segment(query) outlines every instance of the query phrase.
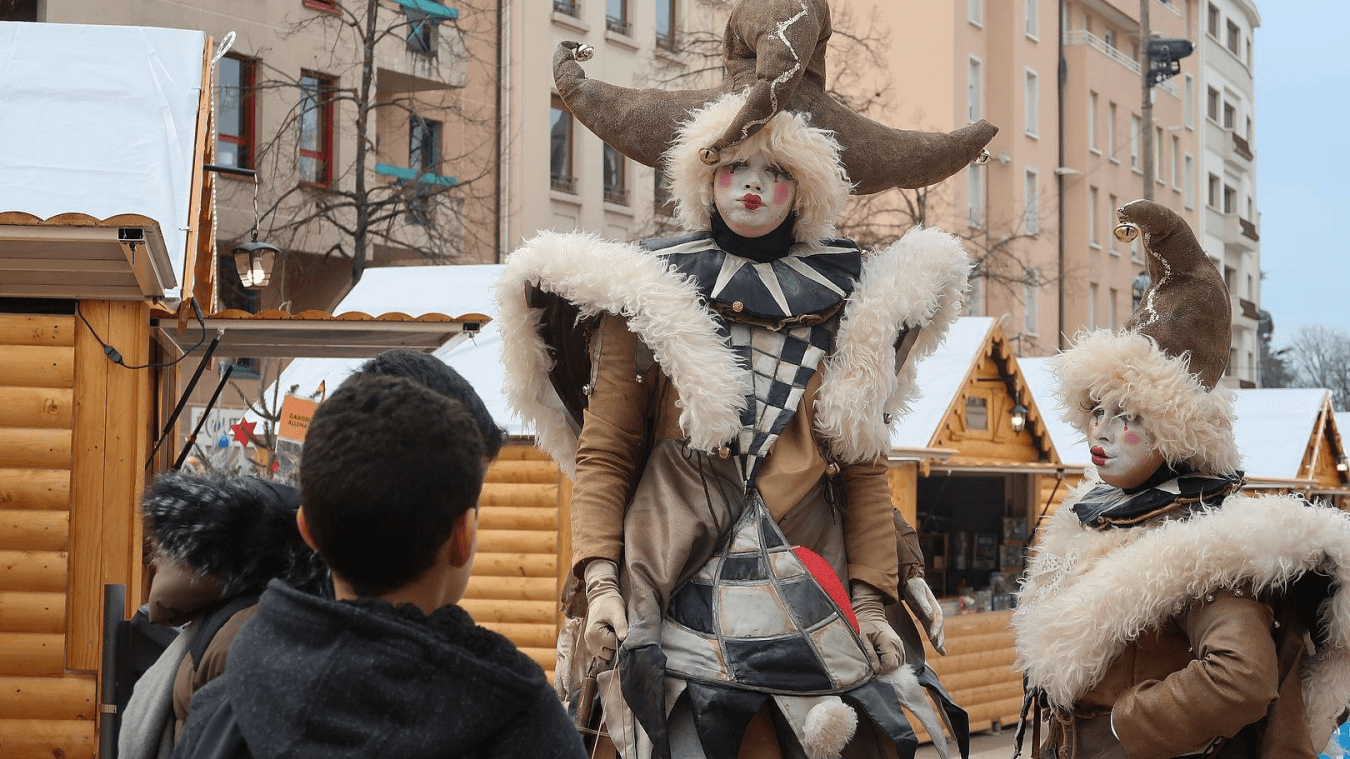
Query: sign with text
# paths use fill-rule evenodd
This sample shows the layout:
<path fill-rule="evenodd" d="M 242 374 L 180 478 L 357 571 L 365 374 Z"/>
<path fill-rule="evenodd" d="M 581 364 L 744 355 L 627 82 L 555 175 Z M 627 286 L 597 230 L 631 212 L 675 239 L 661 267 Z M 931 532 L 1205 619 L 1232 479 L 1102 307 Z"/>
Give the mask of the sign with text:
<path fill-rule="evenodd" d="M 303 444 L 312 415 L 319 404 L 315 401 L 295 395 L 287 395 L 282 404 L 278 429 L 278 439 Z"/>

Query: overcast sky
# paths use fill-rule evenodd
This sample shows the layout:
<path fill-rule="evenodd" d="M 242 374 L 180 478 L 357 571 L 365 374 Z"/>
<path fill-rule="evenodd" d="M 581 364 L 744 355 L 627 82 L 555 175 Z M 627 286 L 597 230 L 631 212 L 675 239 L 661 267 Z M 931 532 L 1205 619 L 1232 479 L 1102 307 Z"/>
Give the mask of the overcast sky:
<path fill-rule="evenodd" d="M 1257 0 L 1262 25 L 1255 31 L 1256 112 L 1255 137 L 1261 264 L 1266 276 L 1262 285 L 1261 306 L 1272 313 L 1275 325 L 1274 346 L 1283 347 L 1302 324 L 1327 324 L 1350 330 L 1350 133 L 1350 42 L 1345 35 L 1350 26 L 1350 2 L 1335 0 L 1300 2 Z"/>

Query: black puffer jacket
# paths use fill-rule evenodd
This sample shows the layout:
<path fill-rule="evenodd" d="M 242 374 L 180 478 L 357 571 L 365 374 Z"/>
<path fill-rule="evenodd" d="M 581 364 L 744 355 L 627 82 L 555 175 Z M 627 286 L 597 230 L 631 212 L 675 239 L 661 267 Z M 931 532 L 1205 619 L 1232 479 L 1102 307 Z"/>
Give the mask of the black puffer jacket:
<path fill-rule="evenodd" d="M 221 714 L 231 713 L 246 749 L 233 749 L 223 755 L 261 759 L 458 757 L 585 757 L 580 739 L 539 667 L 504 637 L 476 625 L 462 609 L 451 604 L 427 615 L 409 604 L 395 607 L 383 602 L 339 602 L 306 594 L 274 581 L 262 597 L 257 615 L 236 637 L 226 674 L 199 691 L 175 757 L 219 756 Z"/>

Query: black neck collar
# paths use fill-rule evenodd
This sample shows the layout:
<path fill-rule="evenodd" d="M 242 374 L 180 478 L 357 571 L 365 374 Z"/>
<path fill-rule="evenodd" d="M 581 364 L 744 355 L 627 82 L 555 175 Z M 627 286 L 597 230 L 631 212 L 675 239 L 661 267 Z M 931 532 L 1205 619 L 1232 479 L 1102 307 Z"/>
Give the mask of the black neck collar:
<path fill-rule="evenodd" d="M 787 254 L 794 244 L 792 234 L 796 219 L 795 212 L 790 212 L 784 221 L 775 229 L 760 237 L 744 237 L 731 230 L 715 209 L 710 210 L 712 236 L 719 248 L 728 253 L 760 263 L 766 263 L 781 258 Z"/>

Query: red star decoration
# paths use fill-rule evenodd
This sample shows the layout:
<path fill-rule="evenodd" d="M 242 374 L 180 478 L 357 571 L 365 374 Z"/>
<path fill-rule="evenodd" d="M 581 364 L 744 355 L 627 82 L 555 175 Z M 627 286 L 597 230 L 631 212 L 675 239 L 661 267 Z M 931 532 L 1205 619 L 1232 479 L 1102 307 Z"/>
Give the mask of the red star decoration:
<path fill-rule="evenodd" d="M 250 445 L 255 438 L 254 432 L 257 422 L 247 422 L 242 420 L 238 423 L 230 425 L 234 440 L 246 446 Z"/>

